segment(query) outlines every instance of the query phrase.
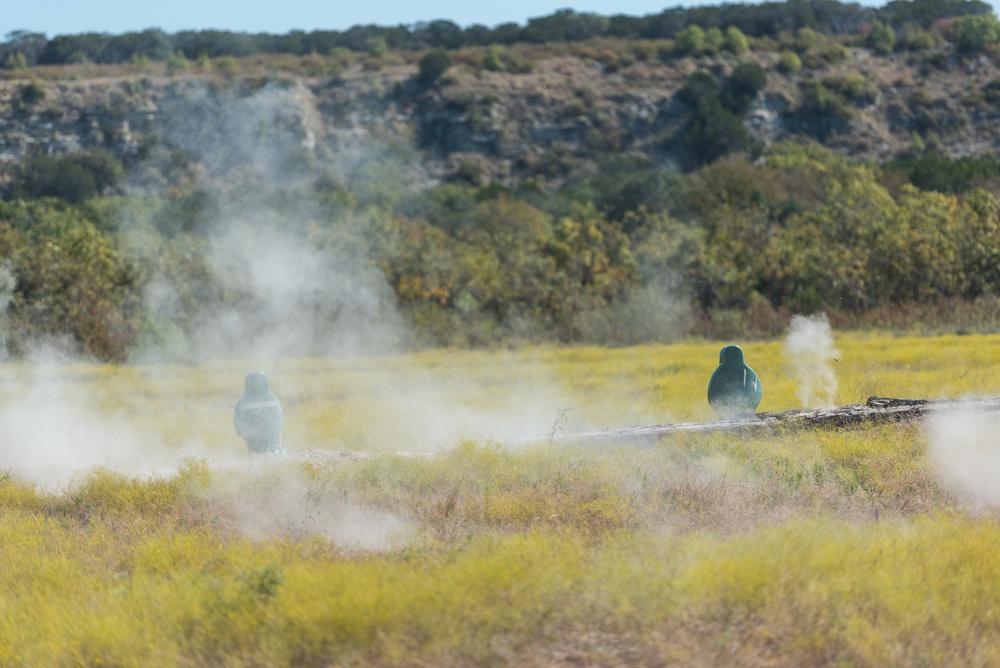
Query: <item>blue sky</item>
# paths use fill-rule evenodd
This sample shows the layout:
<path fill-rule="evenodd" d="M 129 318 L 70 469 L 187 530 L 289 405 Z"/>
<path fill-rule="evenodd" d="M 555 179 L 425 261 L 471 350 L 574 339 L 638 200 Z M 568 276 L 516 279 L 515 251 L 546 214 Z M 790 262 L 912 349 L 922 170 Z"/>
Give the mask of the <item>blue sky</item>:
<path fill-rule="evenodd" d="M 98 32 L 118 34 L 157 27 L 169 33 L 185 30 L 216 29 L 240 32 L 284 34 L 292 30 L 343 30 L 357 24 L 400 25 L 446 18 L 464 27 L 478 23 L 492 27 L 505 22 L 524 24 L 530 18 L 547 15 L 564 8 L 607 15 L 620 14 L 639 16 L 658 13 L 669 6 L 722 3 L 693 0 L 664 2 L 655 0 L 510 0 L 494 1 L 472 0 L 354 0 L 350 2 L 330 0 L 243 0 L 238 3 L 212 2 L 208 0 L 163 0 L 153 3 L 129 0 L 6 0 L 0 14 L 0 39 L 15 29 L 40 32 L 49 36 Z M 862 4 L 881 6 L 886 2 L 863 0 Z"/>

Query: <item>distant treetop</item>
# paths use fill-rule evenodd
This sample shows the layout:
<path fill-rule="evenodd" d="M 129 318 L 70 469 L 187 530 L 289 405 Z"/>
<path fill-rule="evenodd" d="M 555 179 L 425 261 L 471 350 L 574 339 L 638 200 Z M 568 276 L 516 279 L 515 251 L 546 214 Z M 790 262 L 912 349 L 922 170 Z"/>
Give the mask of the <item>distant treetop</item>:
<path fill-rule="evenodd" d="M 0 46 L 0 65 L 13 62 L 17 67 L 85 62 L 120 64 L 143 58 L 161 62 L 178 55 L 188 58 L 274 54 L 327 54 L 336 48 L 365 52 L 376 42 L 390 49 L 418 50 L 435 49 L 451 50 L 471 46 L 580 41 L 596 37 L 672 39 L 691 25 L 706 30 L 735 28 L 750 37 L 774 37 L 783 32 L 808 28 L 827 35 L 856 34 L 875 20 L 895 31 L 914 25 L 925 29 L 941 19 L 975 15 L 992 15 L 992 6 L 980 0 L 892 0 L 880 9 L 830 0 L 792 0 L 754 4 L 722 4 L 713 6 L 675 7 L 644 17 L 620 15 L 606 16 L 565 9 L 548 16 L 530 19 L 525 26 L 507 22 L 491 28 L 480 24 L 463 28 L 448 20 L 397 26 L 360 25 L 344 30 L 293 31 L 283 35 L 263 33 L 253 34 L 215 30 L 185 31 L 169 34 L 157 29 L 122 34 L 92 33 L 55 36 L 49 40 L 44 34 L 21 30 L 8 33 Z"/>

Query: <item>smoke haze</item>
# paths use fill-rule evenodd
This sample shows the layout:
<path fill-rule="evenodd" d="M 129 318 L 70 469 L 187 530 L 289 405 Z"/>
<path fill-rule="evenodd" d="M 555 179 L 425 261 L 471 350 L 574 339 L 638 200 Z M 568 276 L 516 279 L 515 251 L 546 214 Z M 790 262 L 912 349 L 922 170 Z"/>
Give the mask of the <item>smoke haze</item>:
<path fill-rule="evenodd" d="M 928 439 L 928 453 L 935 466 L 943 486 L 955 494 L 965 503 L 973 507 L 997 507 L 1000 503 L 1000 489 L 996 482 L 1000 477 L 1000 426 L 996 413 L 989 413 L 967 406 L 929 416 L 925 427 Z"/>
<path fill-rule="evenodd" d="M 413 531 L 409 522 L 393 513 L 349 501 L 338 490 L 301 476 L 297 470 L 265 459 L 244 469 L 244 475 L 237 477 L 217 476 L 218 481 L 205 493 L 205 500 L 231 517 L 237 531 L 253 540 L 264 540 L 278 536 L 293 539 L 308 536 L 321 536 L 342 549 L 364 551 L 385 550 L 403 545 Z"/>
<path fill-rule="evenodd" d="M 140 431 L 136 428 L 134 416 L 129 417 L 123 407 L 107 409 L 95 383 L 88 382 L 99 373 L 98 369 L 83 365 L 68 367 L 65 358 L 51 351 L 49 359 L 41 359 L 42 351 L 36 351 L 34 363 L 16 366 L 5 365 L 0 373 L 0 383 L 4 396 L 0 410 L 0 460 L 10 473 L 48 487 L 66 484 L 80 471 L 98 466 L 125 473 L 148 474 L 158 467 L 173 467 L 184 456 L 205 455 L 204 443 L 194 439 L 169 447 L 155 430 Z"/>
<path fill-rule="evenodd" d="M 832 331 L 825 312 L 811 316 L 792 315 L 784 346 L 784 350 L 790 374 L 797 385 L 796 393 L 803 408 L 822 408 L 834 406 L 838 384 L 833 365 L 838 353 L 835 347 Z"/>
<path fill-rule="evenodd" d="M 366 155 L 353 143 L 338 166 L 332 139 L 321 135 L 310 93 L 304 86 L 268 85 L 253 93 L 231 93 L 180 81 L 184 95 L 167 96 L 158 112 L 165 139 L 200 163 L 212 218 L 192 231 L 208 238 L 207 244 L 183 246 L 187 222 L 173 230 L 172 249 L 196 268 L 206 266 L 212 281 L 184 275 L 179 282 L 147 260 L 160 249 L 144 246 L 140 230 L 131 246 L 151 275 L 144 306 L 158 332 L 146 338 L 132 362 L 154 370 L 122 384 L 147 400 L 126 405 L 66 368 L 75 364 L 54 341 L 34 353 L 34 364 L 5 369 L 0 379 L 9 395 L 0 409 L 0 457 L 15 475 L 48 486 L 69 485 L 80 472 L 98 466 L 133 476 L 172 472 L 184 457 L 208 459 L 214 468 L 273 478 L 250 490 L 224 475 L 206 492 L 206 501 L 226 509 L 238 531 L 253 538 L 301 534 L 320 535 L 343 547 L 381 550 L 407 537 L 407 520 L 345 500 L 302 479 L 291 461 L 260 472 L 235 434 L 230 420 L 247 372 L 266 371 L 286 409 L 286 435 L 293 431 L 299 402 L 309 401 L 311 389 L 278 372 L 286 360 L 331 356 L 391 355 L 403 352 L 411 336 L 396 310 L 393 290 L 363 244 L 364 236 L 347 221 L 318 219 L 322 209 L 303 195 L 320 168 L 347 173 L 364 169 Z M 566 403 L 557 383 L 535 378 L 497 399 L 495 388 L 455 387 L 430 375 L 398 373 L 376 361 L 366 381 L 380 412 L 362 421 L 358 439 L 347 441 L 335 432 L 323 443 L 284 442 L 292 453 L 306 446 L 335 450 L 370 447 L 379 451 L 430 452 L 455 445 L 462 438 L 487 438 L 510 442 L 551 431 Z M 154 150 L 129 181 L 134 194 L 154 192 L 166 182 L 171 156 Z M 207 388 L 184 383 L 185 368 L 165 365 L 226 360 L 227 365 Z M 297 199 L 284 208 L 268 201 L 260 191 L 286 187 Z M 0 266 L 0 306 L 9 303 L 14 283 Z M 197 291 L 209 283 L 221 286 L 222 297 Z M 97 365 L 80 365 L 83 375 L 101 373 Z M 124 219 L 120 228 L 128 234 L 136 222 Z"/>
<path fill-rule="evenodd" d="M 359 221 L 324 221 L 322 209 L 311 199 L 310 183 L 337 157 L 324 139 L 312 93 L 302 84 L 271 84 L 252 92 L 216 90 L 199 84 L 187 84 L 183 94 L 168 96 L 161 111 L 164 137 L 173 145 L 181 148 L 206 170 L 201 181 L 220 185 L 211 192 L 210 219 L 202 223 L 200 233 L 208 236 L 207 268 L 222 294 L 190 295 L 190 285 L 177 285 L 170 275 L 153 275 L 145 305 L 163 331 L 160 336 L 140 348 L 140 361 L 204 360 L 223 357 L 264 359 L 297 356 L 398 352 L 407 334 L 394 306 L 394 296 L 383 274 L 360 243 L 345 243 L 343 239 L 362 236 Z M 169 169 L 169 156 L 156 154 L 136 170 L 135 188 L 141 193 L 152 177 Z M 197 321 L 191 321 L 191 301 L 223 305 L 198 311 Z M 263 193 L 287 187 L 292 196 L 270 200 Z"/>
<path fill-rule="evenodd" d="M 432 452 L 451 447 L 463 439 L 489 439 L 509 444 L 514 444 L 550 432 L 562 412 L 570 403 L 559 384 L 551 378 L 534 378 L 529 382 L 511 378 L 509 387 L 502 391 L 495 387 L 477 387 L 474 381 L 446 380 L 412 372 L 405 376 L 389 373 L 380 376 L 374 389 L 380 413 L 364 425 L 365 437 L 379 450 L 379 444 L 397 444 L 394 450 L 409 452 Z"/>

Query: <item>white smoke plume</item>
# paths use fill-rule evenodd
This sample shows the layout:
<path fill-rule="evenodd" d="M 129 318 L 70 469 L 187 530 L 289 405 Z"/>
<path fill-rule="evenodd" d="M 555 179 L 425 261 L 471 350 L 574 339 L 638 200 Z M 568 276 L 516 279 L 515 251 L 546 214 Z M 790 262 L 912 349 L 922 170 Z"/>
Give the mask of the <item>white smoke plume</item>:
<path fill-rule="evenodd" d="M 928 439 L 928 453 L 937 470 L 943 486 L 972 507 L 1000 507 L 1000 487 L 996 484 L 1000 476 L 1000 426 L 996 415 L 968 406 L 931 415 L 926 422 L 926 431 Z"/>
<path fill-rule="evenodd" d="M 240 220 L 231 220 L 225 229 L 212 237 L 212 265 L 227 291 L 240 296 L 235 303 L 207 314 L 194 330 L 189 343 L 195 359 L 215 359 L 234 356 L 261 359 L 294 356 L 330 355 L 394 351 L 404 337 L 404 327 L 394 307 L 392 294 L 384 278 L 369 259 L 316 249 L 300 236 L 282 233 L 273 227 L 253 225 Z M 156 309 L 169 312 L 171 295 L 166 291 Z"/>
<path fill-rule="evenodd" d="M 821 313 L 811 316 L 792 316 L 784 346 L 784 352 L 789 365 L 789 371 L 798 387 L 797 394 L 803 408 L 821 408 L 833 406 L 838 385 L 833 365 L 839 353 L 834 346 L 833 334 L 826 313 Z"/>
<path fill-rule="evenodd" d="M 304 85 L 272 83 L 255 90 L 221 89 L 190 81 L 165 94 L 159 108 L 162 135 L 173 146 L 182 148 L 200 167 L 211 219 L 193 223 L 177 220 L 178 230 L 193 224 L 209 239 L 207 257 L 197 244 L 192 250 L 195 268 L 207 264 L 205 284 L 214 286 L 214 292 L 203 295 L 193 291 L 194 277 L 152 274 L 145 304 L 159 330 L 140 349 L 136 361 L 197 361 L 222 357 L 259 359 L 397 351 L 407 336 L 386 279 L 358 239 L 366 238 L 358 221 L 331 221 L 311 197 L 311 185 L 319 173 L 336 166 L 337 154 L 325 139 L 312 93 Z M 151 176 L 169 169 L 169 156 L 156 152 L 136 170 L 131 186 L 140 193 L 156 181 Z M 214 306 L 192 309 L 192 302 Z M 176 260 L 167 270 L 176 274 Z M 286 197 L 275 196 L 285 188 Z"/>
<path fill-rule="evenodd" d="M 63 357 L 41 358 L 45 353 L 36 350 L 34 362 L 16 366 L 8 364 L 0 368 L 0 386 L 4 395 L 0 407 L 0 459 L 6 472 L 47 487 L 58 487 L 71 481 L 78 472 L 99 466 L 125 474 L 148 475 L 155 470 L 174 466 L 184 456 L 205 456 L 204 444 L 195 439 L 169 448 L 159 433 L 137 430 L 135 417 L 107 407 L 96 383 L 90 384 L 87 377 L 98 375 L 98 369 L 85 365 L 69 365 Z"/>

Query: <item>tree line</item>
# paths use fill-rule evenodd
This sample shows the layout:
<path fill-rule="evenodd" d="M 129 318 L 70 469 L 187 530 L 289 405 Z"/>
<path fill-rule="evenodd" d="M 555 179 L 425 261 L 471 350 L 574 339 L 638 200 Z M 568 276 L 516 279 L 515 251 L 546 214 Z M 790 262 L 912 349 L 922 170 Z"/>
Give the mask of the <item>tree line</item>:
<path fill-rule="evenodd" d="M 734 28 L 751 37 L 772 37 L 806 28 L 827 35 L 857 35 L 875 22 L 899 33 L 910 27 L 926 30 L 940 19 L 968 16 L 992 15 L 991 5 L 980 0 L 894 0 L 879 8 L 828 0 L 790 0 L 782 2 L 670 8 L 659 13 L 641 17 L 576 12 L 568 9 L 528 20 L 524 26 L 510 21 L 496 26 L 472 25 L 464 28 L 447 19 L 397 26 L 357 25 L 343 31 L 331 30 L 293 31 L 286 34 L 246 33 L 216 30 L 182 31 L 169 34 L 157 28 L 121 34 L 91 33 L 52 36 L 28 30 L 11 31 L 0 45 L 0 67 L 15 68 L 88 62 L 120 65 L 138 60 L 165 61 L 171 58 L 238 57 L 262 54 L 329 54 L 341 49 L 367 53 L 395 50 L 458 49 L 462 47 L 580 41 L 599 37 L 673 39 L 692 25 L 705 30 Z"/>

